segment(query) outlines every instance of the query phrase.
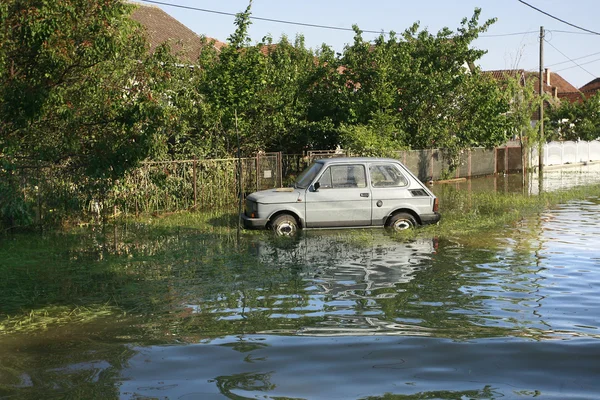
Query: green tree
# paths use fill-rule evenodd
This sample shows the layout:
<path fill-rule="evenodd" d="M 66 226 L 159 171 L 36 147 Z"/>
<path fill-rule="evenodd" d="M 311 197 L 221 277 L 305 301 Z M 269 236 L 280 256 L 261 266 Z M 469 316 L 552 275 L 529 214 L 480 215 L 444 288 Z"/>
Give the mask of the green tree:
<path fill-rule="evenodd" d="M 20 188 L 27 177 L 43 175 L 43 168 L 54 168 L 53 177 L 61 176 L 65 187 L 71 185 L 75 192 L 83 193 L 83 201 L 93 196 L 102 198 L 119 178 L 149 155 L 155 144 L 155 134 L 166 110 L 160 96 L 167 72 L 156 60 L 149 56 L 140 27 L 128 17 L 134 6 L 118 0 L 64 0 L 53 2 L 43 1 L 7 0 L 0 6 L 0 36 L 0 145 L 1 181 L 0 214 L 10 224 L 15 223 L 15 218 L 25 220 L 31 217 L 26 194 Z"/>
<path fill-rule="evenodd" d="M 553 134 L 549 136 L 549 140 L 586 140 L 588 141 L 600 139 L 600 91 L 594 95 L 588 98 L 582 97 L 581 101 L 572 103 L 566 100 L 561 102 L 560 104 L 549 109 L 548 117 L 548 121 Z"/>
<path fill-rule="evenodd" d="M 507 110 L 507 104 L 496 83 L 477 69 L 468 70 L 486 52 L 471 48 L 472 41 L 476 39 L 481 32 L 485 32 L 494 20 L 479 24 L 480 9 L 476 9 L 471 19 L 464 19 L 455 33 L 446 27 L 434 35 L 414 24 L 398 38 L 393 32 L 387 40 L 382 35 L 373 43 L 366 42 L 356 26 L 354 43 L 346 48 L 339 62 L 339 77 L 332 89 L 333 104 L 342 110 L 336 114 L 335 122 L 345 126 L 342 136 L 342 142 L 352 142 L 359 147 L 367 143 L 371 146 L 423 149 L 428 148 L 445 148 L 449 155 L 450 168 L 454 168 L 455 159 L 460 149 L 472 146 L 492 146 L 505 140 L 506 132 L 504 114 Z M 372 139 L 359 141 L 353 126 L 361 126 L 372 132 L 367 135 Z"/>

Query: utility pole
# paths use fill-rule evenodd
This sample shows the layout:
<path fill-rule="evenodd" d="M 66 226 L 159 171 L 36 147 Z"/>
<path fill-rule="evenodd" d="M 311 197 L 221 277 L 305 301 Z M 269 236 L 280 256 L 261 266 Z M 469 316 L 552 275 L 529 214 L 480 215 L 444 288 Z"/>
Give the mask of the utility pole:
<path fill-rule="evenodd" d="M 542 25 L 540 28 L 540 41 L 539 80 L 539 92 L 540 100 L 539 117 L 540 137 L 538 145 L 538 149 L 539 173 L 541 174 L 543 170 L 543 156 L 544 134 L 544 75 L 544 39 L 545 33 L 544 28 Z"/>

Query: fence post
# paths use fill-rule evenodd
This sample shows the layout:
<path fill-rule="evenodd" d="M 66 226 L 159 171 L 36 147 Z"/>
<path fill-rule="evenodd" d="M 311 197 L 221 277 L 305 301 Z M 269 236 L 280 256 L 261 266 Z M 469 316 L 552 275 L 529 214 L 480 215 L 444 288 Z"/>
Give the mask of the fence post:
<path fill-rule="evenodd" d="M 430 149 L 430 169 L 431 179 L 433 182 L 434 178 L 434 158 L 433 160 L 434 153 L 434 149 Z"/>
<path fill-rule="evenodd" d="M 197 161 L 196 157 L 194 157 L 193 164 L 193 186 L 194 206 L 194 210 L 197 210 Z"/>
<path fill-rule="evenodd" d="M 260 189 L 259 183 L 260 178 L 259 177 L 259 163 L 260 153 L 257 153 L 256 158 L 256 191 L 259 191 Z"/>
<path fill-rule="evenodd" d="M 472 150 L 470 147 L 468 150 L 468 170 L 467 174 L 469 178 L 472 176 Z"/>
<path fill-rule="evenodd" d="M 494 149 L 494 174 L 496 174 L 498 173 L 497 166 L 497 157 L 498 149 L 496 146 Z"/>
<path fill-rule="evenodd" d="M 277 160 L 278 167 L 279 187 L 283 187 L 283 174 L 282 157 L 282 153 L 280 150 L 277 154 L 277 156 L 278 162 Z"/>

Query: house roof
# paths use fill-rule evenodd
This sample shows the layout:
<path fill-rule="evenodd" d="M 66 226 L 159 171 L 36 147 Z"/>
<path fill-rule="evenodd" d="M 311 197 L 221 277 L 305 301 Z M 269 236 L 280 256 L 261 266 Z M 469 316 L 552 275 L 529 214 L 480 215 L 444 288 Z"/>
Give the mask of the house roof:
<path fill-rule="evenodd" d="M 203 42 L 201 37 L 181 23 L 172 17 L 160 8 L 156 6 L 136 3 L 131 3 L 137 6 L 132 13 L 131 17 L 145 28 L 150 46 L 150 51 L 154 51 L 158 46 L 164 43 L 168 43 L 172 51 L 186 61 L 195 62 L 199 56 L 203 46 Z M 219 51 L 226 44 L 215 39 L 207 37 L 208 42 Z"/>
<path fill-rule="evenodd" d="M 563 93 L 579 93 L 578 89 L 563 78 L 558 74 L 550 71 L 546 69 L 543 74 L 543 79 L 544 85 L 543 92 L 558 97 Z M 535 71 L 526 71 L 522 69 L 516 69 L 512 70 L 502 70 L 484 71 L 484 73 L 489 74 L 495 79 L 499 81 L 511 77 L 519 77 L 521 80 L 521 84 L 523 84 L 527 81 L 533 80 L 535 92 L 539 94 L 539 72 Z"/>
<path fill-rule="evenodd" d="M 577 92 L 566 92 L 560 93 L 558 94 L 558 98 L 562 101 L 567 101 L 571 103 L 581 102 L 583 100 L 594 94 L 588 91 L 584 92 L 580 91 L 575 91 Z"/>
<path fill-rule="evenodd" d="M 583 92 L 591 92 L 591 91 L 595 92 L 599 90 L 600 90 L 600 78 L 596 78 L 590 82 L 580 88 L 579 90 Z"/>

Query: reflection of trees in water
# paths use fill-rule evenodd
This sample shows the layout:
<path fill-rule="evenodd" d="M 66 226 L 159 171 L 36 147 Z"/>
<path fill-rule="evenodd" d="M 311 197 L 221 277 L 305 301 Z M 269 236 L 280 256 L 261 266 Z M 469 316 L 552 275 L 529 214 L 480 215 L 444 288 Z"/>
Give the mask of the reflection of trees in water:
<path fill-rule="evenodd" d="M 272 373 L 242 373 L 228 376 L 220 376 L 215 378 L 216 384 L 219 389 L 220 393 L 231 399 L 243 399 L 256 398 L 254 397 L 246 397 L 232 393 L 236 390 L 239 390 L 249 392 L 261 392 L 265 393 L 274 390 L 277 386 L 270 382 Z"/>
<path fill-rule="evenodd" d="M 505 397 L 501 391 L 495 390 L 487 384 L 483 389 L 479 390 L 478 389 L 459 391 L 446 390 L 422 392 L 411 394 L 394 394 L 388 393 L 381 396 L 370 396 L 362 398 L 365 400 L 409 400 L 434 399 L 451 400 L 468 398 L 469 399 L 491 399 Z M 536 392 L 519 393 L 519 394 L 526 396 L 531 396 L 535 397 Z"/>
<path fill-rule="evenodd" d="M 119 383 L 121 379 L 121 370 L 126 367 L 128 360 L 137 353 L 125 344 L 108 344 L 83 340 L 76 340 L 65 332 L 65 336 L 55 341 L 46 340 L 38 343 L 30 343 L 19 347 L 14 351 L 4 343 L 0 345 L 3 349 L 0 365 L 0 398 L 70 398 L 74 399 L 93 398 L 104 399 L 117 398 L 119 394 Z"/>
<path fill-rule="evenodd" d="M 494 314 L 490 312 L 490 288 L 512 290 L 518 285 L 525 297 L 534 297 L 538 282 L 531 279 L 532 252 L 526 246 L 510 255 L 512 264 L 501 264 L 496 249 L 475 249 L 429 239 L 403 241 L 382 231 L 306 232 L 295 240 L 282 241 L 268 234 L 246 235 L 237 243 L 235 236 L 209 233 L 180 228 L 157 231 L 130 228 L 126 231 L 118 231 L 116 246 L 113 232 L 103 239 L 95 232 L 65 237 L 63 241 L 52 238 L 14 238 L 8 247 L 0 244 L 0 268 L 12 270 L 8 279 L 0 280 L 0 323 L 17 311 L 46 310 L 54 306 L 93 309 L 98 305 L 108 305 L 117 312 L 89 324 L 78 322 L 64 329 L 77 328 L 82 339 L 80 348 L 63 350 L 49 358 L 39 357 L 40 349 L 21 352 L 18 359 L 5 352 L 0 363 L 0 394 L 9 393 L 19 384 L 33 385 L 31 391 L 46 390 L 46 383 L 55 380 L 66 388 L 72 382 L 95 382 L 94 390 L 109 390 L 115 375 L 130 355 L 129 349 L 121 343 L 186 343 L 219 336 L 263 332 L 303 335 L 424 335 L 461 338 L 515 335 L 516 322 L 494 323 Z M 55 335 L 60 329 L 49 323 L 36 340 L 46 344 L 58 343 Z M 105 351 L 102 345 L 91 339 L 100 328 L 108 342 L 116 345 Z M 8 333 L 28 343 L 17 331 Z M 11 385 L 8 393 L 1 385 Z"/>

